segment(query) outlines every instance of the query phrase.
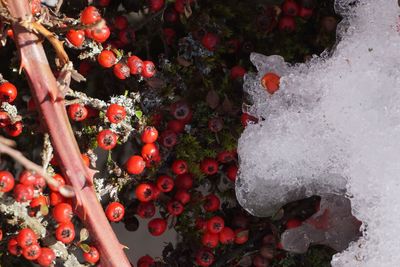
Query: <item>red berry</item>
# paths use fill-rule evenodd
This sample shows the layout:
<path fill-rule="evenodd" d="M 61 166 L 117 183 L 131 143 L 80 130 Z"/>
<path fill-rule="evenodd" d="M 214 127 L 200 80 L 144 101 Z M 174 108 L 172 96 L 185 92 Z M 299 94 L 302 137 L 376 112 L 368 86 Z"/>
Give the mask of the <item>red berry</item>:
<path fill-rule="evenodd" d="M 126 29 L 128 26 L 128 21 L 126 17 L 124 16 L 116 16 L 114 19 L 114 26 L 116 29 L 121 31 L 122 30 Z"/>
<path fill-rule="evenodd" d="M 50 204 L 51 206 L 55 206 L 60 203 L 65 202 L 65 198 L 58 192 L 53 192 L 55 191 L 51 192 L 50 193 Z"/>
<path fill-rule="evenodd" d="M 180 202 L 176 200 L 170 200 L 167 204 L 167 210 L 169 213 L 170 214 L 174 216 L 177 216 L 183 213 L 184 209 L 184 205 Z"/>
<path fill-rule="evenodd" d="M 300 220 L 296 219 L 289 219 L 286 224 L 286 229 L 291 229 L 296 228 L 302 225 L 302 222 Z"/>
<path fill-rule="evenodd" d="M 88 110 L 86 108 L 83 104 L 76 103 L 68 106 L 68 114 L 70 119 L 74 121 L 82 121 L 86 119 L 88 114 Z"/>
<path fill-rule="evenodd" d="M 66 222 L 64 223 L 60 223 L 56 229 L 55 234 L 57 240 L 61 242 L 66 244 L 70 243 L 74 240 L 75 236 L 75 230 L 74 225 L 70 222 Z"/>
<path fill-rule="evenodd" d="M 49 248 L 45 247 L 44 247 L 42 248 L 41 249 L 41 253 L 37 260 L 37 263 L 42 267 L 50 267 L 55 259 L 56 257 L 56 256 L 53 250 Z"/>
<path fill-rule="evenodd" d="M 32 199 L 29 205 L 30 205 L 30 208 L 29 215 L 33 217 L 34 216 L 35 216 L 38 211 L 42 211 L 42 207 L 47 207 L 48 205 L 48 201 L 47 197 L 43 195 L 39 195 L 39 196 Z M 44 214 L 42 215 L 46 215 L 48 214 Z"/>
<path fill-rule="evenodd" d="M 188 170 L 188 166 L 186 161 L 177 159 L 173 162 L 171 168 L 172 168 L 172 172 L 177 175 L 183 174 L 187 172 Z"/>
<path fill-rule="evenodd" d="M 13 124 L 6 126 L 5 131 L 8 136 L 15 137 L 19 136 L 22 133 L 23 125 L 21 121 L 18 121 Z"/>
<path fill-rule="evenodd" d="M 166 175 L 160 175 L 157 180 L 156 185 L 159 190 L 163 192 L 169 192 L 173 189 L 174 185 L 174 181 L 170 176 Z"/>
<path fill-rule="evenodd" d="M 235 165 L 230 165 L 227 170 L 226 173 L 227 176 L 229 180 L 231 180 L 233 182 L 237 181 L 236 180 L 238 169 L 239 168 Z"/>
<path fill-rule="evenodd" d="M 84 25 L 88 25 L 93 24 L 101 20 L 101 16 L 98 10 L 93 6 L 87 6 L 82 12 L 80 17 L 81 19 L 81 23 Z"/>
<path fill-rule="evenodd" d="M 43 176 L 37 175 L 36 178 L 35 183 L 33 185 L 34 189 L 40 191 L 38 192 L 42 192 L 43 190 L 46 186 L 47 185 L 45 180 Z"/>
<path fill-rule="evenodd" d="M 11 103 L 16 99 L 17 95 L 17 89 L 12 83 L 8 82 L 5 82 L 0 85 L 0 101 L 2 102 L 6 102 Z"/>
<path fill-rule="evenodd" d="M 84 60 L 82 61 L 81 61 L 78 68 L 78 72 L 82 75 L 86 77 L 90 73 L 92 66 L 88 60 Z"/>
<path fill-rule="evenodd" d="M 78 47 L 82 46 L 82 45 L 85 40 L 85 32 L 82 30 L 76 30 L 72 29 L 68 31 L 66 35 L 67 39 L 70 43 L 76 47 Z"/>
<path fill-rule="evenodd" d="M 65 184 L 65 180 L 60 174 L 56 174 L 53 176 L 53 180 L 54 178 L 58 183 L 59 185 L 59 186 L 58 186 L 53 186 L 55 185 L 49 184 L 50 191 L 51 190 L 57 192 L 59 187 L 60 186 L 66 185 Z"/>
<path fill-rule="evenodd" d="M 185 190 L 178 190 L 175 194 L 174 198 L 179 201 L 183 204 L 185 205 L 190 202 L 191 197 L 190 193 L 189 193 Z"/>
<path fill-rule="evenodd" d="M 73 216 L 73 212 L 72 207 L 70 204 L 66 203 L 59 203 L 53 208 L 52 215 L 55 221 L 59 223 L 63 223 L 71 221 L 71 219 Z"/>
<path fill-rule="evenodd" d="M 193 114 L 191 109 L 188 104 L 184 101 L 177 101 L 171 105 L 170 110 L 171 114 L 177 119 L 182 121 L 185 123 L 189 123 L 192 118 Z"/>
<path fill-rule="evenodd" d="M 217 160 L 221 163 L 227 163 L 234 160 L 235 158 L 234 154 L 230 151 L 225 151 L 227 150 L 220 152 L 217 156 Z"/>
<path fill-rule="evenodd" d="M 105 68 L 109 68 L 116 64 L 117 59 L 116 59 L 115 55 L 112 51 L 108 50 L 104 50 L 98 55 L 97 60 L 100 65 Z"/>
<path fill-rule="evenodd" d="M 105 23 L 100 23 L 98 27 L 96 27 L 90 31 L 90 36 L 88 35 L 86 31 L 85 32 L 87 36 L 100 43 L 102 43 L 106 41 L 109 37 L 110 35 L 110 31 L 109 27 L 106 26 Z"/>
<path fill-rule="evenodd" d="M 145 78 L 150 78 L 154 76 L 156 72 L 156 69 L 154 63 L 151 61 L 143 61 L 143 63 L 141 75 Z"/>
<path fill-rule="evenodd" d="M 124 107 L 117 104 L 112 104 L 107 108 L 106 115 L 107 117 L 110 122 L 113 123 L 117 124 L 118 123 L 125 119 L 126 115 L 126 111 Z"/>
<path fill-rule="evenodd" d="M 146 202 L 153 200 L 154 189 L 152 185 L 148 183 L 142 183 L 138 185 L 135 190 L 136 197 L 139 201 Z"/>
<path fill-rule="evenodd" d="M 243 244 L 247 242 L 248 240 L 248 236 L 249 232 L 248 230 L 240 229 L 241 228 L 234 230 L 235 234 L 235 238 L 234 242 L 237 244 Z"/>
<path fill-rule="evenodd" d="M 215 216 L 211 218 L 207 221 L 207 230 L 211 233 L 217 233 L 221 232 L 225 225 L 224 224 L 224 219 L 218 216 Z"/>
<path fill-rule="evenodd" d="M 93 264 L 97 263 L 98 262 L 100 258 L 100 254 L 96 248 L 92 246 L 91 245 L 89 252 L 84 252 L 83 254 L 83 258 L 84 258 L 86 262 Z"/>
<path fill-rule="evenodd" d="M 21 255 L 22 251 L 22 248 L 19 246 L 17 241 L 16 238 L 13 238 L 9 240 L 7 244 L 7 248 L 8 252 L 12 255 L 17 256 Z"/>
<path fill-rule="evenodd" d="M 159 236 L 163 234 L 165 231 L 167 227 L 167 223 L 165 219 L 159 218 L 155 218 L 151 220 L 150 220 L 148 224 L 148 229 L 151 235 L 155 236 Z"/>
<path fill-rule="evenodd" d="M 286 0 L 282 5 L 282 11 L 284 15 L 291 16 L 297 16 L 299 12 L 299 5 L 293 0 Z"/>
<path fill-rule="evenodd" d="M 143 69 L 143 62 L 139 57 L 132 55 L 134 56 L 130 56 L 127 60 L 127 64 L 130 70 L 130 73 L 134 75 L 139 74 L 141 74 Z"/>
<path fill-rule="evenodd" d="M 241 122 L 243 127 L 246 127 L 249 123 L 253 124 L 258 122 L 258 119 L 253 116 L 251 116 L 251 115 L 247 113 L 243 113 L 241 116 Z"/>
<path fill-rule="evenodd" d="M 130 174 L 138 175 L 142 173 L 144 171 L 146 164 L 142 157 L 137 155 L 133 155 L 135 156 L 132 156 L 127 160 L 126 165 L 127 172 Z"/>
<path fill-rule="evenodd" d="M 205 197 L 205 202 L 203 205 L 204 210 L 208 212 L 213 212 L 219 210 L 220 206 L 220 201 L 219 197 L 214 194 L 210 194 Z"/>
<path fill-rule="evenodd" d="M 241 78 L 245 75 L 246 71 L 242 66 L 236 65 L 238 66 L 234 66 L 230 71 L 230 76 L 232 80 L 237 80 L 235 79 Z"/>
<path fill-rule="evenodd" d="M 215 259 L 214 254 L 210 251 L 206 249 L 201 249 L 196 253 L 195 260 L 196 258 L 196 262 L 199 266 L 206 267 L 210 266 L 214 261 Z"/>
<path fill-rule="evenodd" d="M 105 129 L 98 133 L 97 138 L 97 142 L 99 147 L 105 150 L 110 150 L 114 148 L 116 146 L 117 142 L 117 137 L 116 133 L 109 129 Z"/>
<path fill-rule="evenodd" d="M 88 167 L 90 166 L 90 160 L 89 156 L 85 154 L 81 154 L 82 161 L 83 161 L 85 166 Z"/>
<path fill-rule="evenodd" d="M 176 133 L 170 130 L 165 130 L 165 131 L 161 133 L 160 137 L 161 141 L 160 139 L 162 145 L 167 148 L 171 148 L 176 145 L 177 141 L 177 137 Z"/>
<path fill-rule="evenodd" d="M 175 180 L 175 184 L 178 189 L 183 189 L 187 190 L 192 188 L 193 186 L 193 175 L 189 173 L 185 173 L 177 176 Z"/>
<path fill-rule="evenodd" d="M 19 182 L 26 185 L 31 185 L 33 186 L 35 184 L 37 175 L 31 171 L 25 170 L 19 175 Z M 1 176 L 0 178 L 1 181 Z M 1 175 L 1 171 L 0 174 Z"/>
<path fill-rule="evenodd" d="M 37 243 L 37 236 L 34 231 L 29 228 L 23 228 L 25 229 L 21 229 L 16 238 L 16 240 L 21 248 L 25 248 Z"/>
<path fill-rule="evenodd" d="M 41 253 L 41 248 L 39 244 L 32 244 L 31 246 L 23 248 L 22 253 L 25 258 L 32 261 L 38 259 Z"/>
<path fill-rule="evenodd" d="M 111 0 L 98 0 L 98 5 L 101 7 L 105 7 L 109 6 L 109 5 L 111 2 Z"/>
<path fill-rule="evenodd" d="M 282 16 L 284 17 L 280 18 L 278 26 L 281 31 L 284 31 L 291 32 L 295 31 L 296 27 L 296 22 L 294 18 L 290 16 Z"/>
<path fill-rule="evenodd" d="M 117 202 L 111 202 L 107 207 L 105 211 L 107 217 L 110 221 L 115 222 L 121 221 L 123 218 L 125 213 L 125 209 L 123 205 L 121 203 Z"/>
<path fill-rule="evenodd" d="M 309 8 L 301 7 L 298 15 L 304 19 L 309 19 L 313 14 L 313 9 Z"/>
<path fill-rule="evenodd" d="M 222 130 L 224 125 L 222 118 L 218 118 L 220 117 L 216 118 L 211 118 L 208 122 L 208 127 L 210 131 L 216 133 Z"/>
<path fill-rule="evenodd" d="M 7 112 L 3 111 L 0 111 L 0 128 L 3 128 L 7 126 L 11 123 L 10 118 Z"/>
<path fill-rule="evenodd" d="M 152 267 L 155 261 L 154 260 L 151 256 L 147 255 L 140 257 L 137 263 L 137 267 Z"/>
<path fill-rule="evenodd" d="M 0 171 L 0 192 L 8 192 L 12 190 L 14 188 L 15 182 L 14 176 L 9 172 L 7 171 Z"/>
<path fill-rule="evenodd" d="M 203 232 L 206 231 L 207 227 L 207 222 L 204 218 L 198 217 L 195 221 L 195 225 L 196 229 L 197 229 Z"/>
<path fill-rule="evenodd" d="M 118 33 L 118 40 L 116 41 L 119 41 L 121 47 L 129 44 L 134 42 L 136 38 L 136 35 L 134 30 L 130 28 L 122 30 Z M 129 64 L 128 65 L 130 68 Z"/>
<path fill-rule="evenodd" d="M 175 3 L 174 8 L 176 11 L 177 12 L 182 14 L 183 12 L 184 14 L 185 6 L 185 5 L 189 5 L 194 1 L 192 0 L 175 0 Z"/>
<path fill-rule="evenodd" d="M 129 77 L 130 75 L 130 68 L 125 64 L 120 62 L 115 65 L 114 64 L 113 72 L 115 76 L 119 79 L 123 80 Z"/>
<path fill-rule="evenodd" d="M 219 234 L 219 241 L 223 244 L 229 244 L 233 243 L 235 239 L 235 235 L 234 231 L 230 228 L 228 227 L 224 227 Z"/>
<path fill-rule="evenodd" d="M 182 133 L 184 131 L 185 125 L 182 121 L 178 120 L 170 120 L 167 125 L 167 129 L 168 129 L 178 134 L 178 133 Z"/>
<path fill-rule="evenodd" d="M 208 50 L 210 51 L 214 51 L 219 41 L 219 37 L 216 34 L 212 33 L 206 33 L 203 37 L 201 41 L 202 45 Z"/>
<path fill-rule="evenodd" d="M 143 131 L 141 135 L 141 139 L 143 143 L 153 143 L 157 140 L 158 136 L 158 132 L 156 128 L 151 126 L 146 126 Z"/>
<path fill-rule="evenodd" d="M 34 190 L 33 186 L 29 186 L 22 184 L 17 184 L 14 188 L 14 197 L 17 202 L 24 202 L 32 200 L 34 195 Z"/>
<path fill-rule="evenodd" d="M 207 175 L 213 175 L 217 173 L 218 171 L 218 163 L 216 160 L 209 158 L 205 158 L 200 164 L 200 168 L 203 173 Z"/>
<path fill-rule="evenodd" d="M 154 216 L 155 214 L 155 206 L 153 202 L 151 201 L 147 202 L 140 202 L 137 208 L 137 214 L 142 218 L 150 218 Z"/>
<path fill-rule="evenodd" d="M 208 233 L 210 232 L 205 232 L 202 237 L 202 244 L 206 247 L 210 248 L 214 248 L 218 246 L 219 242 L 219 236 L 218 234 Z"/>
<path fill-rule="evenodd" d="M 160 10 L 161 10 L 161 9 L 164 5 L 164 0 L 148 0 L 148 4 L 151 12 L 156 12 Z"/>
<path fill-rule="evenodd" d="M 270 72 L 271 73 L 266 73 L 261 80 L 261 83 L 268 93 L 273 94 L 279 89 L 280 81 L 280 76 L 277 75 L 277 74 Z"/>
<path fill-rule="evenodd" d="M 174 23 L 178 21 L 178 16 L 177 12 L 173 9 L 171 8 L 167 8 L 164 13 L 163 15 L 164 21 L 170 23 Z"/>
<path fill-rule="evenodd" d="M 152 183 L 151 186 L 152 186 L 153 194 L 152 200 L 157 200 L 159 197 L 162 191 L 160 190 L 159 189 L 156 185 Z"/>
<path fill-rule="evenodd" d="M 171 28 L 164 28 L 163 31 L 163 35 L 167 44 L 170 45 L 172 45 L 174 41 L 176 34 L 175 30 Z"/>
<path fill-rule="evenodd" d="M 141 154 L 144 160 L 148 161 L 159 156 L 159 150 L 157 146 L 153 143 L 148 143 L 150 144 L 146 144 L 142 147 Z"/>

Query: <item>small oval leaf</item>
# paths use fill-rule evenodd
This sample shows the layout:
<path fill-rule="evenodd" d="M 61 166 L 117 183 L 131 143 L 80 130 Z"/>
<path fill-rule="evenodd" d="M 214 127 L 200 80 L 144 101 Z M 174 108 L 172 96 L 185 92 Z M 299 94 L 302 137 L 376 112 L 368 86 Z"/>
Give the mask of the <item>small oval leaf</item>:
<path fill-rule="evenodd" d="M 80 231 L 80 242 L 82 242 L 88 239 L 89 237 L 89 232 L 86 228 L 82 228 Z"/>

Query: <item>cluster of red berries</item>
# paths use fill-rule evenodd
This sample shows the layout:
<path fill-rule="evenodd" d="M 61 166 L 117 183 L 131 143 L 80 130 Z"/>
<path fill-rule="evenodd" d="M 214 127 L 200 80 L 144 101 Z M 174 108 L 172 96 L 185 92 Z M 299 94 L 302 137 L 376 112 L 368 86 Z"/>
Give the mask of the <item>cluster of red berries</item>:
<path fill-rule="evenodd" d="M 11 122 L 9 114 L 5 111 L 0 111 L 0 128 L 3 128 L 6 134 L 11 137 L 16 137 L 20 135 L 22 133 L 23 125 L 21 121 L 18 121 L 14 123 Z M 17 89 L 12 83 L 8 82 L 3 82 L 0 86 L 0 101 L 1 103 L 5 102 L 10 103 L 14 102 L 16 98 L 18 93 Z"/>
<path fill-rule="evenodd" d="M 67 40 L 75 47 L 81 47 L 85 41 L 85 37 L 92 39 L 97 42 L 102 43 L 108 39 L 110 35 L 110 30 L 105 21 L 102 17 L 99 11 L 96 7 L 92 6 L 87 6 L 82 12 L 80 16 L 80 22 L 85 28 L 84 30 L 76 29 L 78 30 L 73 29 L 69 30 L 66 35 Z"/>
<path fill-rule="evenodd" d="M 304 0 L 299 3 L 295 0 L 286 0 L 281 4 L 282 15 L 279 20 L 278 28 L 282 31 L 292 32 L 296 30 L 296 22 L 295 17 L 299 17 L 306 20 L 310 18 L 313 14 L 313 10 L 312 5 L 310 5 L 308 0 Z"/>
<path fill-rule="evenodd" d="M 98 56 L 97 60 L 100 65 L 105 68 L 109 68 L 113 67 L 113 72 L 115 76 L 119 79 L 123 80 L 127 78 L 131 75 L 140 75 L 145 78 L 150 78 L 154 76 L 156 71 L 155 64 L 151 61 L 143 61 L 138 57 L 134 55 L 130 56 L 126 59 L 122 59 L 117 62 L 117 58 L 112 50 L 103 50 Z"/>

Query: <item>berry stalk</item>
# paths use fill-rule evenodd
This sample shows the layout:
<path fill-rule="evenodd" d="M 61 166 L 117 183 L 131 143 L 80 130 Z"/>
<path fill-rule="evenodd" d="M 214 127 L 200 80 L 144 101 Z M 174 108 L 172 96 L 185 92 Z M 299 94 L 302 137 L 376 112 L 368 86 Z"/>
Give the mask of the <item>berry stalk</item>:
<path fill-rule="evenodd" d="M 40 112 L 41 122 L 48 133 L 49 133 L 54 150 L 63 174 L 67 181 L 73 188 L 75 192 L 75 211 L 89 231 L 92 238 L 95 242 L 101 256 L 101 267 L 108 267 L 116 266 L 121 267 L 129 267 L 131 266 L 123 250 L 123 246 L 119 242 L 106 217 L 101 205 L 98 200 L 93 186 L 91 182 L 93 178 L 94 171 L 86 167 L 81 159 L 80 152 L 71 128 L 67 115 L 63 98 L 54 101 L 52 97 L 57 90 L 58 90 L 56 80 L 51 70 L 42 45 L 37 35 L 30 32 L 18 22 L 13 23 L 14 36 L 21 60 L 21 66 L 24 70 L 28 78 L 32 95 Z M 15 18 L 22 20 L 29 18 L 30 10 L 28 0 L 20 0 L 18 1 L 8 1 L 8 7 L 11 15 Z"/>

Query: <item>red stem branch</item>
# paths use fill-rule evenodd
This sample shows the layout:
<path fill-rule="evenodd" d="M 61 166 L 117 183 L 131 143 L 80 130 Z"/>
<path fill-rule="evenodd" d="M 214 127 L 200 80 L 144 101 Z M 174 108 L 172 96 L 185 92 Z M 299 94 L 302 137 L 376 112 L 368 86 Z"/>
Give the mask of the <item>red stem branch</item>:
<path fill-rule="evenodd" d="M 101 258 L 101 267 L 129 267 L 131 266 L 123 250 L 123 246 L 119 242 L 108 221 L 98 200 L 93 186 L 91 182 L 93 178 L 94 171 L 86 167 L 81 159 L 80 152 L 71 128 L 66 112 L 64 100 L 53 101 L 51 95 L 58 90 L 56 80 L 51 70 L 42 45 L 37 35 L 28 31 L 18 23 L 14 23 L 13 28 L 15 41 L 18 48 L 21 60 L 21 64 L 29 80 L 32 95 L 38 107 L 43 124 L 50 136 L 52 144 L 62 172 L 68 182 L 73 188 L 75 192 L 76 212 L 90 233 L 92 239 L 96 242 L 96 246 L 100 252 Z M 30 12 L 28 0 L 8 1 L 8 7 L 12 16 L 19 19 L 24 19 L 29 18 Z"/>

